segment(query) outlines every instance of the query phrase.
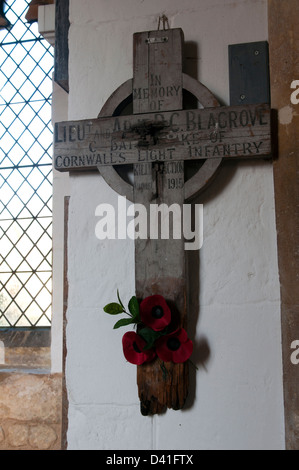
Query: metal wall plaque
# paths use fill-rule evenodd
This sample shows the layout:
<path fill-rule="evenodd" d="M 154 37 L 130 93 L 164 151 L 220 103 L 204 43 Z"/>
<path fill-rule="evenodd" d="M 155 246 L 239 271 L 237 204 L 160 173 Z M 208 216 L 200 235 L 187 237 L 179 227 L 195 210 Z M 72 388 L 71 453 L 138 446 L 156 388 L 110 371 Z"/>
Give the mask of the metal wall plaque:
<path fill-rule="evenodd" d="M 230 104 L 235 105 L 264 103 L 270 103 L 270 84 L 269 63 L 268 42 L 254 42 L 252 43 L 238 44 L 229 46 L 229 67 L 230 89 Z"/>

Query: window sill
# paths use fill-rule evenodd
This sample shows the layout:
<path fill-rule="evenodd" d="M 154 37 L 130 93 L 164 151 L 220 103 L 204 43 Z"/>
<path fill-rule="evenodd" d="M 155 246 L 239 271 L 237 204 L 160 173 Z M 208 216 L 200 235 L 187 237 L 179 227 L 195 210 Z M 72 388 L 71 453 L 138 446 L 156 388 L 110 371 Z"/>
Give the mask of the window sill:
<path fill-rule="evenodd" d="M 39 329 L 0 329 L 0 369 L 5 370 L 16 370 L 21 371 L 30 370 L 41 371 L 50 370 L 51 366 L 51 354 L 50 350 L 51 336 L 51 330 L 47 328 Z"/>

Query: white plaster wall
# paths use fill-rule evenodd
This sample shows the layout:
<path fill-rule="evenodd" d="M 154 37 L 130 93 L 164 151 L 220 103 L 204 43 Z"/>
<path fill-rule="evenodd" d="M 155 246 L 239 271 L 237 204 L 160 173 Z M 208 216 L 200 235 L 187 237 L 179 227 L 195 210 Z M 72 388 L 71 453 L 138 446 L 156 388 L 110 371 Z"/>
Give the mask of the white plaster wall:
<path fill-rule="evenodd" d="M 204 244 L 199 254 L 199 273 L 194 274 L 200 278 L 199 298 L 200 312 L 189 312 L 190 326 L 196 346 L 194 358 L 206 351 L 207 357 L 196 373 L 191 371 L 190 395 L 185 411 L 168 411 L 162 416 L 142 417 L 139 411 L 135 367 L 125 362 L 121 348 L 121 338 L 125 330 L 113 331 L 114 319 L 103 313 L 103 305 L 114 300 L 118 287 L 126 302 L 134 293 L 134 244 L 131 240 L 100 241 L 95 238 L 96 206 L 101 203 L 117 204 L 117 196 L 97 174 L 87 173 L 70 177 L 69 264 L 69 300 L 67 316 L 67 352 L 66 375 L 69 404 L 68 443 L 70 449 L 282 449 L 284 441 L 279 283 L 278 276 L 272 169 L 271 162 L 238 163 L 224 164 L 216 181 L 196 202 L 204 203 Z M 95 118 L 105 101 L 118 86 L 132 76 L 132 37 L 134 32 L 156 29 L 158 16 L 166 13 L 172 27 L 181 27 L 189 44 L 185 70 L 203 82 L 225 104 L 229 104 L 228 77 L 228 44 L 267 40 L 267 0 L 150 0 L 70 0 L 70 74 L 69 119 Z"/>

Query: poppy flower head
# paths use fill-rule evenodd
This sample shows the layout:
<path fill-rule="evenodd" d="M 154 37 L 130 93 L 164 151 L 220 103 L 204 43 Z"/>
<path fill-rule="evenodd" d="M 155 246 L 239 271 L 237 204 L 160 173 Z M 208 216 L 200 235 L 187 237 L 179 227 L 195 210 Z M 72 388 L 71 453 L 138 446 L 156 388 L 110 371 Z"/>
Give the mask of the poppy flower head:
<path fill-rule="evenodd" d="M 171 334 L 161 337 L 157 342 L 156 347 L 156 351 L 159 358 L 165 362 L 183 363 L 187 361 L 190 357 L 193 351 L 193 345 L 192 341 L 188 337 L 186 332 L 184 329 L 180 329 Z"/>
<path fill-rule="evenodd" d="M 155 352 L 151 349 L 152 350 L 144 350 L 146 343 L 139 335 L 134 332 L 127 332 L 123 337 L 122 341 L 123 347 L 123 351 L 124 355 L 128 362 L 136 365 L 140 365 L 147 362 L 151 362 L 156 356 Z"/>
<path fill-rule="evenodd" d="M 171 313 L 170 309 L 167 304 L 165 298 L 159 295 L 153 295 L 143 300 L 140 305 L 140 313 L 141 321 L 147 326 L 151 328 L 155 331 L 161 331 L 168 326 L 171 321 Z"/>

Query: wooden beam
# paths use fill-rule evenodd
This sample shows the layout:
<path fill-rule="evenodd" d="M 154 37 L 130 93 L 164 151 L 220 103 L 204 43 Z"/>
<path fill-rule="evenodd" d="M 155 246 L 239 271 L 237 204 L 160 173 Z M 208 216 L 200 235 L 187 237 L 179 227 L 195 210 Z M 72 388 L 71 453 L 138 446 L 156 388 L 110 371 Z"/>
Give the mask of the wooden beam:
<path fill-rule="evenodd" d="M 152 163 L 156 161 L 175 161 L 217 158 L 263 158 L 271 153 L 270 110 L 269 106 L 261 104 L 205 109 L 164 112 L 114 117 L 91 120 L 76 121 L 57 123 L 55 129 L 54 163 L 57 171 L 81 171 L 85 168 L 89 170 L 101 166 Z"/>
<path fill-rule="evenodd" d="M 134 59 L 133 104 L 134 113 L 149 113 L 146 118 L 151 120 L 151 112 L 157 110 L 162 113 L 182 109 L 183 88 L 182 65 L 183 33 L 181 29 L 136 33 L 134 37 Z M 187 276 L 185 263 L 183 239 L 173 239 L 170 235 L 169 240 L 160 238 L 152 240 L 148 232 L 148 240 L 135 239 L 135 276 L 136 296 L 141 300 L 152 295 L 163 295 L 171 308 L 173 322 L 176 327 L 187 327 Z M 164 374 L 162 361 L 157 357 L 153 362 L 137 367 L 137 382 L 141 413 L 146 416 L 164 412 L 166 408 L 182 409 L 188 394 L 189 380 L 189 363 L 175 364 L 170 362 L 164 364 Z M 148 214 L 152 203 L 171 205 L 175 203 L 182 207 L 184 202 L 184 162 L 179 160 L 173 169 L 168 169 L 167 164 L 173 163 L 168 155 L 168 162 L 152 165 L 152 162 L 134 163 L 134 201 L 146 207 Z M 174 95 L 160 99 L 157 90 L 175 90 Z M 174 176 L 181 183 L 176 187 L 171 187 L 169 184 Z"/>
<path fill-rule="evenodd" d="M 59 84 L 65 91 L 69 92 L 69 70 L 68 63 L 69 57 L 68 36 L 70 23 L 69 22 L 69 0 L 56 0 L 55 28 L 55 57 L 54 78 L 55 82 Z"/>
<path fill-rule="evenodd" d="M 299 4 L 298 0 L 268 0 L 269 24 L 269 43 L 272 107 L 278 112 L 278 157 L 274 162 L 274 178 L 276 213 L 279 273 L 281 286 L 282 344 L 284 379 L 285 422 L 286 446 L 287 450 L 299 450 L 299 365 L 292 364 L 291 357 L 291 346 L 292 342 L 299 339 L 299 222 L 299 144 L 298 136 L 299 132 L 299 104 L 295 104 L 291 99 L 292 90 L 291 85 L 294 80 L 299 80 Z"/>

